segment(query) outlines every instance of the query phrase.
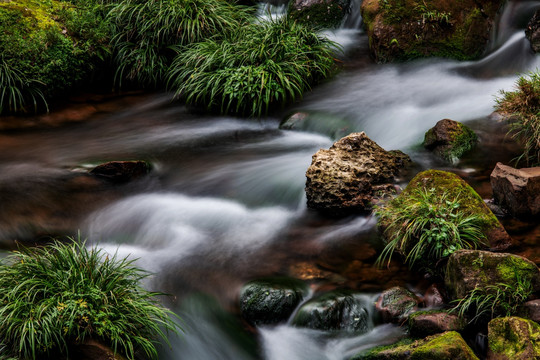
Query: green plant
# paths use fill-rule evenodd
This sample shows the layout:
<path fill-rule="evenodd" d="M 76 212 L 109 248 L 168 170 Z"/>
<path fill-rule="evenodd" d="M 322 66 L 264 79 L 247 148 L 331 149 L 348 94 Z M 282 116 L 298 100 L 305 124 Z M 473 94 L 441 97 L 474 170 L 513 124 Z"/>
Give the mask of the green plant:
<path fill-rule="evenodd" d="M 220 36 L 237 28 L 243 24 L 249 22 L 251 12 L 246 7 L 235 5 L 223 0 L 157 0 L 153 1 L 139 0 L 124 0 L 112 6 L 107 18 L 115 25 L 113 42 L 117 67 L 116 77 L 121 86 L 123 80 L 133 81 L 141 85 L 157 86 L 161 83 L 175 53 L 169 47 L 188 44 L 201 41 L 212 36 Z"/>
<path fill-rule="evenodd" d="M 272 104 L 282 104 L 296 100 L 314 84 L 330 75 L 334 67 L 333 53 L 337 44 L 317 34 L 312 30 L 284 17 L 284 18 L 256 24 L 247 25 L 221 39 L 214 38 L 186 47 L 176 47 L 177 54 L 168 76 L 168 84 L 178 97 L 184 97 L 189 104 L 204 105 L 210 110 L 241 115 L 260 116 L 268 112 Z"/>
<path fill-rule="evenodd" d="M 520 305 L 527 301 L 530 296 L 533 292 L 533 288 L 530 280 L 517 277 L 515 283 L 499 283 L 495 285 L 490 284 L 482 287 L 476 287 L 463 298 L 453 301 L 457 304 L 451 309 L 464 319 L 467 315 L 471 317 L 470 323 L 476 322 L 482 319 L 491 319 L 500 316 L 511 316 L 516 314 Z"/>
<path fill-rule="evenodd" d="M 424 0 L 423 2 L 415 7 L 415 10 L 420 13 L 422 19 L 422 23 L 425 24 L 429 22 L 437 23 L 443 25 L 451 25 L 450 19 L 451 17 L 451 13 L 443 11 L 442 12 L 435 9 L 429 9 Z"/>
<path fill-rule="evenodd" d="M 540 74 L 537 69 L 535 72 L 531 72 L 524 76 L 520 76 L 516 83 L 516 91 L 501 91 L 501 96 L 496 99 L 496 110 L 504 115 L 509 116 L 510 124 L 509 134 L 520 141 L 524 147 L 523 153 L 515 160 L 517 163 L 523 160 L 528 165 L 533 166 L 540 165 Z"/>
<path fill-rule="evenodd" d="M 19 70 L 12 67 L 0 55 L 0 114 L 7 113 L 15 113 L 26 112 L 30 105 L 36 112 L 40 103 L 47 108 L 47 103 L 40 87 L 44 85 L 41 81 L 29 79 Z"/>
<path fill-rule="evenodd" d="M 147 291 L 141 287 L 140 282 L 148 274 L 133 265 L 133 260 L 119 259 L 115 256 L 109 256 L 96 248 L 88 249 L 82 244 L 75 242 L 65 244 L 56 242 L 40 248 L 23 248 L 4 259 L 0 268 L 0 336 L 10 354 L 24 359 L 35 359 L 43 355 L 66 354 L 70 345 L 91 338 L 99 339 L 110 346 L 114 352 L 119 352 L 131 359 L 140 351 L 150 358 L 157 358 L 155 344 L 157 335 L 167 341 L 164 331 L 178 331 L 177 326 L 170 317 L 172 313 L 158 303 L 155 297 L 163 294 Z"/>
<path fill-rule="evenodd" d="M 384 228 L 384 234 L 388 241 L 385 247 L 377 260 L 377 265 L 381 265 L 386 261 L 390 262 L 393 253 L 397 251 L 405 256 L 405 260 L 411 267 L 418 263 L 429 271 L 436 272 L 440 262 L 458 250 L 476 248 L 484 242 L 485 236 L 482 230 L 483 222 L 482 218 L 474 214 L 468 214 L 462 211 L 459 194 L 452 199 L 446 191 L 438 192 L 434 189 L 416 188 L 405 196 L 399 196 L 391 201 L 386 206 L 377 208 L 378 223 Z"/>

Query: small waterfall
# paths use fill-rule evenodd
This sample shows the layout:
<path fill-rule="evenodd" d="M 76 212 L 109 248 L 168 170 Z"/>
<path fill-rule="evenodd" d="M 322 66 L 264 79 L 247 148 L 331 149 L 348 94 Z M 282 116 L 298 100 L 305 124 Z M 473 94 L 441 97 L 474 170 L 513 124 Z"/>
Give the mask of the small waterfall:
<path fill-rule="evenodd" d="M 266 21 L 278 19 L 286 15 L 288 3 L 286 2 L 260 2 L 257 6 L 257 11 L 256 16 L 259 21 Z"/>
<path fill-rule="evenodd" d="M 340 27 L 340 29 L 354 29 L 358 30 L 361 29 L 362 23 L 361 8 L 362 0 L 352 0 L 350 5 L 349 10 L 344 18 Z"/>

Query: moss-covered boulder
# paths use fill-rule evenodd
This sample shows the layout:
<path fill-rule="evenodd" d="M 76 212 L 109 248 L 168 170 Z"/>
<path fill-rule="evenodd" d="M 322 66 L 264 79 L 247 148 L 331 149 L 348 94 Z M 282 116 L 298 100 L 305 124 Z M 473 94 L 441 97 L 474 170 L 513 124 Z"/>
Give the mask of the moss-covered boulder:
<path fill-rule="evenodd" d="M 540 271 L 536 265 L 531 261 L 523 257 L 507 253 L 494 253 L 486 251 L 474 250 L 460 250 L 451 255 L 448 261 L 446 272 L 445 283 L 450 296 L 454 299 L 459 299 L 463 298 L 476 288 L 488 285 L 495 285 L 501 283 L 507 284 L 517 288 L 517 282 L 530 281 L 534 291 L 540 290 Z"/>
<path fill-rule="evenodd" d="M 394 345 L 376 348 L 364 354 L 358 354 L 350 360 L 405 360 L 409 359 L 420 360 L 478 360 L 478 358 L 459 333 L 454 331 L 450 331 L 440 334 L 427 337 L 421 340 L 414 341 L 410 340 L 405 340 Z"/>
<path fill-rule="evenodd" d="M 53 0 L 47 1 L 17 0 L 0 1 L 0 88 L 9 90 L 5 93 L 0 93 L 0 113 L 14 113 L 33 110 L 35 101 L 45 109 L 44 100 L 61 94 L 88 79 L 95 65 L 103 60 L 108 54 L 108 40 L 111 34 L 105 18 L 105 11 L 100 11 L 97 3 L 79 1 L 76 6 L 69 2 Z M 16 88 L 22 93 L 22 101 L 13 101 L 6 97 Z"/>
<path fill-rule="evenodd" d="M 455 314 L 448 313 L 447 311 L 435 310 L 429 311 L 418 311 L 410 315 L 408 321 L 409 332 L 412 336 L 419 337 L 424 337 L 448 331 L 462 331 L 466 325 L 466 321 Z"/>
<path fill-rule="evenodd" d="M 370 50 L 376 61 L 383 62 L 433 56 L 452 58 L 463 60 L 479 58 L 483 54 L 495 16 L 505 0 L 464 0 L 458 1 L 436 0 L 431 1 L 415 0 L 365 0 L 362 5 L 362 14 L 369 39 Z"/>
<path fill-rule="evenodd" d="M 311 164 L 306 173 L 306 194 L 308 207 L 330 215 L 339 216 L 371 209 L 374 198 L 388 193 L 395 192 L 394 180 L 401 170 L 410 160 L 408 156 L 400 152 L 386 151 L 368 137 L 365 133 L 352 133 L 333 144 L 328 150 L 322 149 L 313 155 Z"/>
<path fill-rule="evenodd" d="M 288 16 L 298 22 L 320 28 L 334 28 L 340 25 L 343 19 L 350 7 L 351 0 L 293 0 L 289 2 Z"/>
<path fill-rule="evenodd" d="M 400 286 L 397 286 L 384 291 L 378 298 L 375 307 L 375 308 L 381 315 L 384 322 L 391 322 L 400 323 L 407 319 L 410 314 L 417 310 L 420 301 L 416 295 L 407 289 Z"/>
<path fill-rule="evenodd" d="M 365 296 L 348 291 L 342 290 L 327 293 L 312 299 L 301 306 L 292 320 L 292 324 L 296 326 L 329 331 L 334 331 L 338 330 L 359 333 L 365 333 L 371 328 L 369 314 L 368 310 L 369 306 L 369 300 Z"/>
<path fill-rule="evenodd" d="M 517 317 L 505 317 L 491 320 L 488 325 L 488 351 L 487 360 L 521 360 L 540 359 L 540 325 L 532 321 Z"/>
<path fill-rule="evenodd" d="M 512 240 L 496 217 L 475 190 L 456 174 L 444 171 L 436 170 L 427 170 L 418 174 L 412 179 L 404 190 L 389 206 L 407 207 L 411 201 L 418 201 L 417 197 L 413 195 L 421 189 L 434 192 L 440 196 L 444 195 L 449 199 L 458 199 L 459 207 L 459 211 L 466 215 L 474 215 L 480 218 L 482 232 L 486 235 L 490 248 L 500 250 L 508 248 L 511 244 Z M 392 238 L 393 233 L 400 230 L 400 226 L 391 226 L 396 224 L 392 218 L 388 218 L 384 223 L 378 224 L 385 230 L 384 234 L 387 239 Z"/>
<path fill-rule="evenodd" d="M 287 278 L 267 278 L 252 281 L 246 284 L 242 289 L 240 295 L 240 306 L 242 317 L 251 324 L 256 325 L 275 324 L 287 320 L 307 293 L 307 288 L 305 284 L 299 280 Z"/>
<path fill-rule="evenodd" d="M 448 162 L 454 163 L 463 156 L 462 155 L 472 149 L 475 145 L 478 139 L 476 134 L 471 129 L 459 122 L 448 119 L 444 119 L 439 121 L 438 121 L 436 125 L 425 133 L 424 143 L 423 144 L 426 149 L 430 150 Z"/>

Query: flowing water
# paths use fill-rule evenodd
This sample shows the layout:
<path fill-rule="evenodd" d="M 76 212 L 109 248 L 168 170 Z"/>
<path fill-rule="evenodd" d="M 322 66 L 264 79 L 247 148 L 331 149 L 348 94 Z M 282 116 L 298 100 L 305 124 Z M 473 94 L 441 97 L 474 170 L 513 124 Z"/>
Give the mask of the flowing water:
<path fill-rule="evenodd" d="M 502 89 L 511 90 L 519 72 L 535 70 L 540 59 L 531 52 L 523 31 L 526 22 L 540 5 L 538 1 L 512 1 L 504 8 L 485 57 L 477 62 L 461 62 L 439 59 L 422 60 L 403 64 L 376 65 L 369 61 L 366 36 L 360 28 L 361 18 L 347 17 L 341 29 L 327 34 L 344 45 L 344 71 L 306 95 L 304 100 L 260 121 L 195 113 L 181 104 L 171 103 L 169 94 L 135 94 L 74 104 L 58 112 L 57 118 L 77 119 L 76 112 L 85 120 L 48 128 L 4 131 L 0 133 L 0 241 L 7 250 L 15 240 L 28 240 L 44 234 L 75 234 L 78 229 L 89 242 L 110 252 L 138 259 L 137 264 L 153 273 L 145 286 L 172 294 L 165 302 L 183 319 L 184 336 L 171 336 L 172 348 L 161 348 L 160 359 L 191 359 L 341 360 L 369 347 L 392 342 L 404 335 L 400 327 L 375 323 L 365 335 L 340 334 L 297 328 L 287 323 L 253 329 L 239 321 L 237 298 L 240 287 L 250 279 L 272 275 L 287 275 L 306 280 L 313 293 L 344 286 L 364 292 L 367 304 L 371 304 L 378 292 L 397 283 L 422 293 L 424 282 L 396 263 L 388 271 L 372 267 L 380 246 L 373 217 L 355 216 L 337 220 L 323 218 L 306 209 L 304 193 L 305 172 L 316 150 L 329 147 L 339 136 L 362 130 L 385 149 L 399 149 L 411 155 L 417 171 L 433 167 L 458 172 L 486 198 L 492 196 L 486 180 L 497 161 L 508 163 L 516 153 L 516 146 L 504 136 L 504 125 L 491 116 L 495 95 Z M 445 117 L 464 122 L 478 133 L 481 141 L 477 149 L 452 167 L 439 161 L 420 147 L 425 131 Z M 126 185 L 99 186 L 74 175 L 93 164 L 122 159 L 145 159 L 153 164 L 151 175 Z M 296 111 L 311 113 L 310 121 L 297 131 L 282 131 L 277 127 L 283 118 Z M 284 13 L 283 5 L 260 7 L 263 14 Z M 525 234 L 539 234 L 529 227 Z"/>

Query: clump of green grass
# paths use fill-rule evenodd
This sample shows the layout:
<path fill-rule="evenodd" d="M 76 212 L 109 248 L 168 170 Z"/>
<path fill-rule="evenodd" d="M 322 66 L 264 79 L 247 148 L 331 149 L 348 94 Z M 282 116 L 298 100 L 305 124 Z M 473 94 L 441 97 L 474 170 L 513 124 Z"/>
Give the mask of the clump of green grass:
<path fill-rule="evenodd" d="M 329 76 L 334 68 L 334 55 L 337 45 L 306 27 L 284 17 L 280 19 L 245 26 L 228 35 L 222 39 L 214 38 L 186 47 L 176 47 L 177 53 L 168 76 L 168 84 L 178 97 L 183 97 L 188 104 L 205 105 L 209 110 L 227 114 L 259 116 L 267 113 L 274 104 L 282 105 L 297 99 L 314 84 Z"/>
<path fill-rule="evenodd" d="M 540 165 L 540 74 L 537 70 L 521 77 L 516 81 L 516 91 L 501 91 L 501 96 L 496 99 L 496 110 L 504 115 L 509 116 L 510 120 L 510 127 L 509 134 L 523 144 L 524 149 L 522 154 L 516 159 L 516 163 L 523 161 L 529 166 L 536 166 Z"/>
<path fill-rule="evenodd" d="M 129 80 L 140 85 L 157 86 L 162 81 L 174 54 L 170 47 L 174 45 L 184 45 L 201 41 L 212 36 L 224 34 L 234 30 L 250 20 L 250 10 L 244 6 L 235 5 L 223 0 L 157 0 L 153 1 L 139 0 L 124 0 L 113 5 L 108 15 L 109 20 L 115 25 L 115 35 L 113 39 L 113 44 L 116 52 L 115 59 L 117 66 L 116 79 L 121 84 L 122 80 Z"/>
<path fill-rule="evenodd" d="M 45 247 L 26 249 L 15 252 L 2 261 L 0 273 L 0 337 L 8 354 L 23 359 L 34 359 L 44 356 L 66 355 L 69 346 L 91 338 L 98 339 L 110 346 L 114 351 L 133 359 L 140 353 L 149 358 L 157 359 L 156 336 L 166 340 L 166 331 L 178 332 L 177 326 L 170 316 L 171 312 L 159 304 L 155 297 L 162 294 L 148 291 L 142 288 L 140 283 L 148 274 L 133 265 L 133 261 L 110 256 L 95 248 L 87 249 L 84 244 L 55 242 Z"/>
<path fill-rule="evenodd" d="M 470 317 L 469 323 L 485 320 L 489 320 L 501 316 L 512 316 L 517 314 L 520 306 L 529 299 L 533 292 L 533 287 L 530 279 L 522 279 L 517 277 L 515 283 L 502 283 L 485 285 L 476 287 L 463 298 L 453 301 L 457 304 L 450 310 L 457 313 L 461 318 Z"/>
<path fill-rule="evenodd" d="M 0 55 L 0 114 L 11 113 L 17 113 L 26 112 L 32 108 L 35 113 L 40 105 L 42 105 L 47 108 L 47 102 L 40 87 L 45 84 L 37 80 L 27 78 L 26 75 L 19 70 L 10 66 Z"/>
<path fill-rule="evenodd" d="M 437 192 L 434 188 L 428 189 L 419 187 L 410 192 L 405 196 L 400 195 L 391 201 L 385 206 L 377 209 L 378 222 L 383 228 L 387 243 L 376 263 L 381 266 L 384 262 L 390 262 L 392 255 L 396 252 L 401 253 L 410 267 L 418 264 L 426 270 L 435 274 L 439 273 L 445 260 L 454 252 L 461 249 L 475 249 L 484 243 L 485 236 L 482 230 L 484 223 L 482 218 L 474 214 L 466 213 L 461 207 L 461 200 L 459 196 L 451 197 L 447 191 Z"/>

